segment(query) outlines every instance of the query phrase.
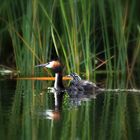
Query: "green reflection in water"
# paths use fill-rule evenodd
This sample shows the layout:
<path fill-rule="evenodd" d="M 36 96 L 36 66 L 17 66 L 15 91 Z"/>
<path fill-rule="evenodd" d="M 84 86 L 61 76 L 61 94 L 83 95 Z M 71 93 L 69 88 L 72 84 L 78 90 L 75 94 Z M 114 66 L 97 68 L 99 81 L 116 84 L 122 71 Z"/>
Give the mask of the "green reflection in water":
<path fill-rule="evenodd" d="M 76 100 L 79 102 L 72 102 L 66 94 L 63 98 L 62 106 L 55 106 L 55 102 L 54 95 L 48 92 L 45 88 L 49 85 L 47 82 L 35 81 L 18 81 L 17 86 L 15 90 L 5 86 L 3 86 L 10 83 L 6 82 L 4 85 L 2 81 L 0 87 L 0 135 L 1 139 L 11 139 L 16 140 L 24 139 L 29 140 L 27 139 L 39 140 L 37 139 L 46 140 L 64 140 L 68 139 L 72 140 L 81 139 L 86 140 L 97 139 L 101 140 L 106 139 L 116 140 L 121 139 L 136 139 L 140 136 L 139 132 L 140 128 L 140 108 L 139 110 L 140 102 L 140 95 L 138 94 L 129 93 L 124 92 L 120 93 L 114 93 L 112 92 L 99 94 L 96 99 L 91 99 L 84 101 Z"/>

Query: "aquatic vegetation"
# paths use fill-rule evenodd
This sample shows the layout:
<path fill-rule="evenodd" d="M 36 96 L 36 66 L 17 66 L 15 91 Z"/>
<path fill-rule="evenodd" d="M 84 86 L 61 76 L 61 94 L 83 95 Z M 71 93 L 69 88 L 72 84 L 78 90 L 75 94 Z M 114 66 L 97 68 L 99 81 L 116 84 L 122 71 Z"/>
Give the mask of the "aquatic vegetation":
<path fill-rule="evenodd" d="M 131 81 L 135 65 L 139 66 L 139 60 L 137 59 L 139 55 L 139 20 L 137 14 L 137 0 L 134 0 L 130 2 L 121 0 L 115 1 L 110 0 L 106 2 L 102 0 L 101 1 L 81 0 L 74 1 L 70 0 L 65 1 L 65 0 L 56 1 L 40 0 L 21 1 L 15 0 L 14 2 L 7 0 L 0 6 L 3 10 L 0 11 L 1 17 L 0 33 L 6 32 L 8 38 L 10 38 L 13 49 L 17 70 L 19 70 L 21 75 L 44 75 L 44 73 L 38 69 L 35 69 L 34 66 L 39 63 L 44 63 L 57 56 L 61 59 L 65 66 L 65 72 L 69 73 L 73 71 L 79 73 L 84 73 L 87 79 L 88 78 L 96 80 L 96 74 L 100 73 L 105 73 L 107 78 L 112 77 L 119 80 L 118 81 L 114 80 L 113 86 L 115 87 L 119 85 L 124 86 L 120 84 L 121 79 L 117 79 L 121 74 L 123 79 L 127 80 L 126 75 L 129 72 L 128 80 Z M 3 45 L 7 41 L 3 39 Z M 0 48 L 5 50 L 6 46 Z M 50 76 L 51 72 L 47 71 Z M 130 81 L 127 85 L 131 85 Z"/>

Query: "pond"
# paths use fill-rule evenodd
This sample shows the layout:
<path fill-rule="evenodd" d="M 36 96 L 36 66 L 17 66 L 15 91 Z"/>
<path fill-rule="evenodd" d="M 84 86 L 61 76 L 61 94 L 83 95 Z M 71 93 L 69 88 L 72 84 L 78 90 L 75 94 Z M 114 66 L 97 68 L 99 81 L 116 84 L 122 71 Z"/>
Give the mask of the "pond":
<path fill-rule="evenodd" d="M 0 140 L 19 140 L 24 139 L 29 140 L 33 139 L 34 140 L 82 140 L 91 140 L 95 139 L 98 140 L 109 139 L 113 140 L 128 139 L 137 140 L 140 136 L 140 93 L 124 92 L 104 92 L 96 96 L 96 98 L 73 99 L 69 97 L 66 92 L 62 98 L 61 94 L 56 100 L 53 93 L 46 89 L 52 84 L 45 81 L 21 80 L 17 81 L 11 80 L 1 80 L 0 83 Z"/>

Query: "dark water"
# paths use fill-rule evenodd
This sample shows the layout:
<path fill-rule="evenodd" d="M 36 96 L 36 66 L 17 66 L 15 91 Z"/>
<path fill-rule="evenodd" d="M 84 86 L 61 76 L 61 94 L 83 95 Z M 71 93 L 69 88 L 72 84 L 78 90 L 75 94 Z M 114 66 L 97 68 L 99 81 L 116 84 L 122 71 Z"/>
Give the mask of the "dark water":
<path fill-rule="evenodd" d="M 139 139 L 140 135 L 140 94 L 123 92 L 118 93 L 112 92 L 105 92 L 99 95 L 95 98 L 87 99 L 89 98 L 79 99 L 70 99 L 67 94 L 63 95 L 63 100 L 60 94 L 56 101 L 53 93 L 51 93 L 46 89 L 50 84 L 46 82 L 38 81 L 0 81 L 0 139 L 3 140 L 39 140 L 37 139 L 44 140 L 91 140 L 95 139 L 101 140 L 105 139 L 118 140 L 126 140 L 130 139 L 135 140 Z"/>

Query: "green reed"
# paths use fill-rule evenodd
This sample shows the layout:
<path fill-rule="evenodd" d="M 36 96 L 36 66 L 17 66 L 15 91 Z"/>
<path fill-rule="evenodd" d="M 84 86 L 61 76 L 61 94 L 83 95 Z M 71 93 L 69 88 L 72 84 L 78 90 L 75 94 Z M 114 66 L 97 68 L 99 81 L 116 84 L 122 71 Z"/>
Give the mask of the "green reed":
<path fill-rule="evenodd" d="M 19 69 L 23 75 L 29 75 L 34 74 L 34 67 L 35 63 L 45 63 L 47 58 L 50 55 L 49 52 L 52 48 L 49 48 L 49 43 L 50 33 L 49 35 L 50 29 L 50 24 L 46 24 L 48 23 L 48 19 L 43 19 L 39 9 L 38 8 L 38 2 L 36 1 L 30 1 L 18 2 L 18 1 L 14 3 L 11 3 L 11 8 L 10 6 L 7 13 L 8 15 L 8 30 L 10 34 L 12 41 L 13 44 L 16 61 L 17 69 Z M 20 14 L 15 13 L 16 4 L 18 5 L 19 9 L 17 9 Z M 49 12 L 49 7 L 48 10 Z"/>
<path fill-rule="evenodd" d="M 129 61 L 127 52 L 132 41 L 133 42 L 139 42 L 139 38 L 137 32 L 140 30 L 137 27 L 136 17 L 134 17 L 136 4 L 137 1 L 135 0 L 130 3 L 126 1 L 122 2 L 121 0 L 115 1 L 110 0 L 106 2 L 102 0 L 101 1 L 81 0 L 73 1 L 69 0 L 51 1 L 39 0 L 21 1 L 17 1 L 12 2 L 7 0 L 6 14 L 4 14 L 3 20 L 6 24 L 7 31 L 9 32 L 11 41 L 13 46 L 17 69 L 20 70 L 22 75 L 33 75 L 40 71 L 39 69 L 35 69 L 34 66 L 39 63 L 44 63 L 48 61 L 53 57 L 56 57 L 56 55 L 61 59 L 65 66 L 65 72 L 68 73 L 73 71 L 79 73 L 85 73 L 87 78 L 96 78 L 96 72 L 100 71 L 96 68 L 101 65 L 105 66 L 99 69 L 106 72 L 108 72 L 107 76 L 114 76 L 115 80 L 122 72 L 125 78 L 126 71 L 128 71 L 130 63 Z M 113 85 L 116 86 L 119 82 L 119 81 Z"/>

